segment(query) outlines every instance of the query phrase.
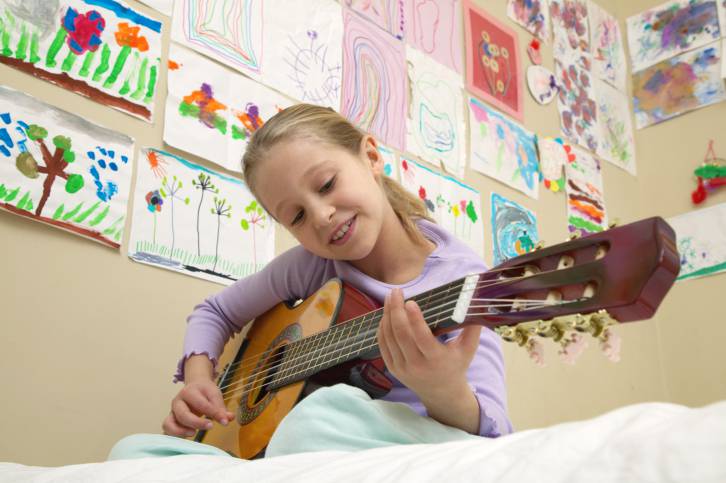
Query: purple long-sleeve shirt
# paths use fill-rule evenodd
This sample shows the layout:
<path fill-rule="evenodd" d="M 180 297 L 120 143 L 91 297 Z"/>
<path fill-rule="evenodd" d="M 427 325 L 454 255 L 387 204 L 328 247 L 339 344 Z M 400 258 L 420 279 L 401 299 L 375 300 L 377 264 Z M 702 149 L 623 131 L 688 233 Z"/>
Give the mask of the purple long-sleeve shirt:
<path fill-rule="evenodd" d="M 348 262 L 321 258 L 297 246 L 278 256 L 259 272 L 240 280 L 196 306 L 188 321 L 184 344 L 184 355 L 178 365 L 175 381 L 183 380 L 183 366 L 186 358 L 194 354 L 206 354 L 215 365 L 224 345 L 233 332 L 237 332 L 248 322 L 284 300 L 304 299 L 313 294 L 329 279 L 336 277 L 366 293 L 369 297 L 382 303 L 386 295 L 394 288 L 401 288 L 406 299 L 471 274 L 485 272 L 487 268 L 483 261 L 474 251 L 436 224 L 420 219 L 418 225 L 423 234 L 437 246 L 429 256 L 419 276 L 403 285 L 393 285 L 381 282 L 361 272 Z M 478 349 L 467 372 L 467 378 L 479 404 L 480 412 L 479 435 L 493 437 L 509 433 L 513 430 L 506 411 L 506 391 L 502 353 L 499 338 L 489 328 L 483 328 Z M 407 404 L 420 415 L 426 415 L 426 409 L 415 393 L 406 387 L 391 374 L 386 372 L 393 385 L 391 391 L 381 399 Z M 439 337 L 443 341 L 456 337 L 460 331 L 454 331 Z"/>

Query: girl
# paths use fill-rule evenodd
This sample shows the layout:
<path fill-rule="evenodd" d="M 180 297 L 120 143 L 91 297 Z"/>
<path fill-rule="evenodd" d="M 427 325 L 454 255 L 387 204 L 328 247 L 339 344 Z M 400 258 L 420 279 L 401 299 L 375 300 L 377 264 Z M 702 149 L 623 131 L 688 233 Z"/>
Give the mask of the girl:
<path fill-rule="evenodd" d="M 171 403 L 171 411 L 162 424 L 165 434 L 190 437 L 196 430 L 211 428 L 211 418 L 225 425 L 234 415 L 227 411 L 213 377 L 216 361 L 226 341 L 247 322 L 282 301 L 307 298 L 332 277 L 337 277 L 384 303 L 384 314 L 376 337 L 393 387 L 382 400 L 405 403 L 416 413 L 470 434 L 493 437 L 509 433 L 512 429 L 507 416 L 502 356 L 498 337 L 490 330 L 474 326 L 437 337 L 431 333 L 417 304 L 405 299 L 470 274 L 486 271 L 484 263 L 471 249 L 428 219 L 423 203 L 383 173 L 384 163 L 373 137 L 360 131 L 334 110 L 302 103 L 279 112 L 253 135 L 243 159 L 245 181 L 269 214 L 301 243 L 278 257 L 259 272 L 240 281 L 198 305 L 188 319 L 184 351 L 174 380 L 186 383 Z M 316 394 L 314 393 L 293 409 L 281 426 Z"/>

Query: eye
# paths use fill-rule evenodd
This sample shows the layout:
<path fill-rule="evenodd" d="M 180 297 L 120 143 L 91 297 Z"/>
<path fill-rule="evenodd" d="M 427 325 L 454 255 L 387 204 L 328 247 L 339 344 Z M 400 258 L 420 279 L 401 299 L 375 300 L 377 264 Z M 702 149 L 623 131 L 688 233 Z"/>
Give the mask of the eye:
<path fill-rule="evenodd" d="M 299 223 L 302 219 L 304 215 L 304 214 L 303 210 L 299 210 L 296 214 L 294 218 L 290 224 L 293 226 Z"/>
<path fill-rule="evenodd" d="M 334 185 L 336 180 L 336 176 L 334 176 L 328 180 L 320 189 L 319 191 L 320 193 L 324 193 L 330 191 Z"/>

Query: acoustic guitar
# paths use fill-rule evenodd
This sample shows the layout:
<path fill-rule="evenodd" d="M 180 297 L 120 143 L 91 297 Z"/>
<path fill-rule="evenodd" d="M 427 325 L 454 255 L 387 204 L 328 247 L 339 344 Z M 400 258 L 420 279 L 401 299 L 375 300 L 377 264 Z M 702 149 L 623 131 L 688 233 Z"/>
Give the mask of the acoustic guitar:
<path fill-rule="evenodd" d="M 537 250 L 509 260 L 484 273 L 472 274 L 411 298 L 418 303 L 431 330 L 437 335 L 472 324 L 483 325 L 520 344 L 534 336 L 560 338 L 570 330 L 600 336 L 609 324 L 649 319 L 653 315 L 677 277 L 680 267 L 674 231 L 662 218 L 654 217 Z M 383 313 L 382 307 L 363 293 L 337 279 L 331 279 L 303 302 L 279 304 L 256 319 L 246 336 L 230 339 L 220 360 L 222 371 L 218 381 L 227 407 L 237 416 L 226 427 L 215 422 L 212 429 L 196 433 L 194 440 L 216 446 L 238 457 L 250 459 L 262 454 L 279 422 L 305 394 L 306 384 L 330 385 L 347 379 L 354 369 L 363 365 L 384 369 L 377 347 L 376 331 Z"/>

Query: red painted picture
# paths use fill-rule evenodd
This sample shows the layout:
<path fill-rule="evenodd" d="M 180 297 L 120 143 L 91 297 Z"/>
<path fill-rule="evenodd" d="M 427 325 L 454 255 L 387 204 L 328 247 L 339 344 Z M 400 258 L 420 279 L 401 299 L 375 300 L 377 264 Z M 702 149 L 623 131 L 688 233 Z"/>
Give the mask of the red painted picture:
<path fill-rule="evenodd" d="M 522 92 L 523 86 L 520 61 L 518 54 L 518 42 L 516 32 L 501 23 L 470 1 L 464 1 L 466 39 L 467 89 L 472 93 L 518 120 L 524 121 Z"/>

